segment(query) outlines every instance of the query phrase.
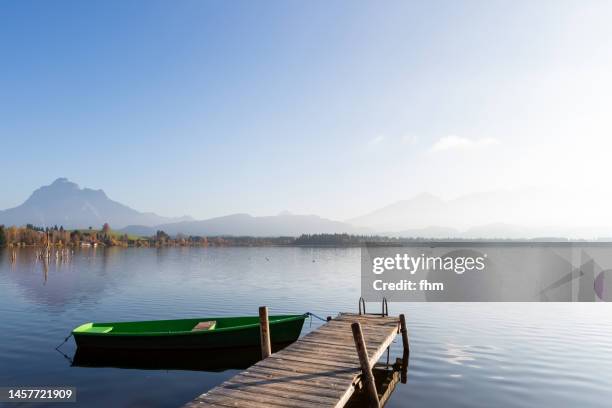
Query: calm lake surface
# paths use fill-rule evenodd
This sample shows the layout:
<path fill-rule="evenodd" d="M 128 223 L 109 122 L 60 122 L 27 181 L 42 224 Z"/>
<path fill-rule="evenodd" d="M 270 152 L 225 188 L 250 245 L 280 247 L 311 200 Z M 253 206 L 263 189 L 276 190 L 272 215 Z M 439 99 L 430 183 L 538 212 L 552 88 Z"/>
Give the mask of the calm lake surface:
<path fill-rule="evenodd" d="M 272 314 L 312 312 L 322 316 L 334 315 L 342 311 L 356 311 L 360 290 L 360 249 L 266 248 L 218 248 L 100 249 L 78 250 L 69 264 L 50 264 L 47 271 L 28 248 L 19 250 L 15 264 L 10 263 L 9 251 L 0 252 L 0 386 L 77 386 L 77 404 L 55 404 L 51 406 L 122 407 L 177 407 L 236 374 L 240 370 L 206 371 L 76 367 L 54 349 L 76 325 L 91 321 L 144 320 L 207 316 L 256 315 L 258 306 L 268 305 Z M 391 303 L 390 314 L 406 313 L 411 349 L 407 384 L 398 386 L 387 407 L 408 407 L 610 407 L 612 403 L 612 304 L 604 303 Z M 61 348 L 71 358 L 76 350 L 72 339 Z M 401 354 L 401 337 L 397 338 L 392 350 L 394 357 Z M 322 323 L 314 319 L 311 326 L 306 321 L 303 334 Z M 368 311 L 379 311 L 379 304 L 368 304 Z"/>

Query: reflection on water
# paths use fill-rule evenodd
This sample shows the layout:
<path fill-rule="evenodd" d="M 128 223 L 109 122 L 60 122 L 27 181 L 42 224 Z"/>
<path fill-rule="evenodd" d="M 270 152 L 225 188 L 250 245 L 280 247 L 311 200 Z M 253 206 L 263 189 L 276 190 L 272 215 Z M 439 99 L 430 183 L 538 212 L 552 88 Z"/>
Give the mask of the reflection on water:
<path fill-rule="evenodd" d="M 214 349 L 191 349 L 187 350 L 173 349 L 144 350 L 132 349 L 101 349 L 77 347 L 72 359 L 59 349 L 57 350 L 66 357 L 74 367 L 100 367 L 147 370 L 187 370 L 217 372 L 233 369 L 245 369 L 261 360 L 261 347 L 237 347 Z M 273 354 L 287 347 L 290 343 L 271 343 Z"/>
<path fill-rule="evenodd" d="M 469 346 L 466 346 L 449 344 L 447 346 L 447 360 L 450 364 L 459 365 L 466 365 L 470 362 L 475 361 L 475 358 L 470 354 L 469 350 Z"/>
<path fill-rule="evenodd" d="M 120 361 L 82 359 L 78 352 L 73 367 L 54 349 L 74 327 L 89 321 L 129 321 L 184 318 L 203 316 L 256 316 L 259 305 L 267 305 L 274 314 L 313 312 L 320 316 L 333 316 L 342 311 L 356 312 L 360 289 L 360 253 L 358 248 L 156 248 L 140 249 L 104 248 L 76 250 L 70 262 L 40 264 L 31 249 L 17 249 L 15 262 L 9 250 L 0 251 L 0 344 L 0 385 L 70 385 L 78 388 L 78 407 L 176 407 L 238 373 L 242 368 L 229 363 L 222 371 L 201 371 L 184 366 L 180 359 L 149 358 L 125 369 Z M 387 407 L 530 407 L 553 406 L 608 407 L 612 394 L 612 305 L 604 303 L 464 303 L 390 303 L 389 312 L 393 315 L 404 313 L 407 319 L 411 350 L 408 383 L 395 389 L 388 402 Z M 392 347 L 390 361 L 403 356 L 400 338 Z M 73 356 L 76 348 L 72 341 L 61 347 L 68 356 Z M 312 326 L 305 324 L 302 335 L 322 323 L 314 320 Z M 378 311 L 381 305 L 368 303 L 368 311 Z"/>
<path fill-rule="evenodd" d="M 402 358 L 397 358 L 393 365 L 388 361 L 384 363 L 378 363 L 371 369 L 374 377 L 379 401 L 382 407 L 388 402 L 399 383 L 405 384 L 409 357 L 408 353 L 405 353 Z M 354 394 L 345 406 L 349 408 L 360 408 L 369 406 L 369 399 L 364 387 L 356 390 Z"/>
<path fill-rule="evenodd" d="M 146 350 L 102 350 L 77 348 L 73 358 L 72 365 L 76 367 L 109 367 L 129 369 L 190 370 L 220 372 L 231 369 L 246 369 L 261 359 L 261 348 L 233 348 L 229 350 Z"/>
<path fill-rule="evenodd" d="M 10 263 L 10 272 L 7 276 L 11 281 L 18 285 L 24 296 L 33 302 L 55 307 L 62 308 L 68 304 L 89 297 L 93 299 L 103 295 L 105 289 L 110 282 L 99 278 L 104 276 L 104 268 L 108 265 L 103 261 L 112 256 L 113 248 L 102 252 L 106 256 L 97 256 L 99 251 L 78 251 L 77 255 L 69 262 L 58 257 L 49 258 L 45 257 L 40 257 L 39 250 L 34 248 L 22 248 L 16 250 L 17 255 L 15 261 Z M 84 275 L 83 270 L 89 271 Z"/>

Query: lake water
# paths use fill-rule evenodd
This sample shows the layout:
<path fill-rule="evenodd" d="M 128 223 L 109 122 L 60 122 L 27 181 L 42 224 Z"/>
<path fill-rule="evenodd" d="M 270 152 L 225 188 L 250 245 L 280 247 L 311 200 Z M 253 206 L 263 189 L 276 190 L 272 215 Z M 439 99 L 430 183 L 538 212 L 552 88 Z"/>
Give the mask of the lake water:
<path fill-rule="evenodd" d="M 360 249 L 266 248 L 190 248 L 78 250 L 69 264 L 50 264 L 47 270 L 35 260 L 32 250 L 18 250 L 16 263 L 11 263 L 7 249 L 0 253 L 0 386 L 77 386 L 78 407 L 176 407 L 236 374 L 239 370 L 209 371 L 75 367 L 54 349 L 76 325 L 90 321 L 142 320 L 206 316 L 256 315 L 258 306 L 267 304 L 273 314 L 312 312 L 322 316 L 357 310 L 360 276 Z M 612 403 L 612 303 L 391 303 L 390 314 L 406 313 L 411 349 L 407 384 L 399 384 L 387 407 L 409 407 L 610 407 Z M 61 348 L 71 358 L 75 352 L 75 343 L 71 340 Z M 400 356 L 402 340 L 398 337 L 392 349 L 393 355 Z M 311 328 L 306 321 L 304 334 L 322 323 L 314 320 Z M 368 311 L 379 311 L 379 304 L 368 304 Z"/>

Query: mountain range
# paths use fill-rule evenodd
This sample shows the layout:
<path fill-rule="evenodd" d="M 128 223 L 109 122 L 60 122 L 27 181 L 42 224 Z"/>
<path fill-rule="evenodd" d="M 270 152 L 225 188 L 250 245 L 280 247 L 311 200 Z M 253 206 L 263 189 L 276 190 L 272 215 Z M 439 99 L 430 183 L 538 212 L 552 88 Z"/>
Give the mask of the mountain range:
<path fill-rule="evenodd" d="M 612 235 L 612 228 L 607 227 L 605 223 L 571 223 L 566 222 L 568 206 L 558 207 L 559 200 L 567 200 L 567 196 L 539 190 L 529 190 L 518 192 L 494 192 L 469 194 L 453 200 L 445 200 L 427 193 L 420 194 L 410 199 L 399 201 L 361 216 L 344 221 L 336 221 L 313 215 L 297 215 L 286 212 L 271 216 L 252 216 L 248 214 L 235 214 L 197 221 L 191 217 L 165 217 L 149 212 L 141 212 L 111 199 L 101 190 L 82 188 L 65 178 L 59 178 L 49 185 L 37 188 L 23 204 L 0 212 L 0 225 L 19 225 L 32 224 L 44 227 L 58 225 L 68 229 L 93 227 L 98 228 L 105 223 L 109 223 L 113 229 L 128 233 L 146 236 L 154 235 L 157 230 L 162 230 L 169 234 L 203 235 L 266 236 L 297 236 L 301 234 L 326 233 L 376 234 L 406 237 L 441 238 L 523 238 L 546 237 L 591 238 Z M 571 214 L 586 213 L 578 207 Z"/>
<path fill-rule="evenodd" d="M 105 223 L 109 223 L 112 228 L 123 232 L 147 236 L 154 235 L 158 229 L 170 234 L 204 235 L 297 236 L 303 233 L 356 233 L 360 230 L 343 222 L 329 220 L 313 215 L 296 215 L 285 212 L 275 216 L 256 217 L 246 214 L 236 214 L 204 220 L 195 220 L 188 216 L 176 218 L 165 217 L 152 213 L 140 212 L 109 198 L 103 190 L 96 190 L 81 187 L 65 178 L 59 178 L 49 185 L 38 188 L 23 204 L 0 212 L 0 225 L 21 225 L 32 224 L 37 226 L 48 227 L 56 225 L 69 229 L 94 227 L 99 228 Z"/>
<path fill-rule="evenodd" d="M 285 212 L 274 216 L 252 216 L 248 214 L 237 214 L 196 221 L 185 221 L 158 225 L 154 228 L 135 225 L 128 226 L 123 230 L 129 233 L 146 236 L 153 235 L 157 229 L 172 235 L 180 233 L 187 235 L 198 235 L 215 236 L 222 235 L 245 236 L 298 236 L 302 234 L 329 233 L 365 233 L 366 229 L 360 229 L 348 224 L 319 217 L 315 215 L 296 215 Z"/>
<path fill-rule="evenodd" d="M 346 220 L 349 224 L 376 231 L 385 235 L 408 237 L 447 238 L 543 238 L 558 237 L 591 239 L 598 237 L 608 237 L 612 235 L 612 217 L 601 202 L 591 197 L 584 197 L 574 191 L 566 191 L 550 188 L 527 188 L 516 190 L 482 192 L 467 194 L 454 199 L 445 200 L 428 193 L 419 194 L 409 200 L 402 200 L 376 210 L 362 216 Z"/>

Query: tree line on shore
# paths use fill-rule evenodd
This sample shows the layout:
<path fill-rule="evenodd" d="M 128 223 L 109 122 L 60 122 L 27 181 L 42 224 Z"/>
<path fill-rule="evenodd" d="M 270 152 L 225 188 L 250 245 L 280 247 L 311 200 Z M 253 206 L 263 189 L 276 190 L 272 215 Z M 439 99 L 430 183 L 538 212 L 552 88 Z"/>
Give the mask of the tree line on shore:
<path fill-rule="evenodd" d="M 110 246 L 121 245 L 126 245 L 129 240 L 129 236 L 125 234 L 121 234 L 111 231 L 109 224 L 104 224 L 100 230 L 95 230 L 91 227 L 85 230 L 76 229 L 72 230 L 64 229 L 63 226 L 57 226 L 43 228 L 30 224 L 20 227 L 14 226 L 6 227 L 0 224 L 0 247 L 5 246 L 77 246 L 106 245 Z"/>
<path fill-rule="evenodd" d="M 298 237 L 264 237 L 242 236 L 198 236 L 179 234 L 172 236 L 159 229 L 154 236 L 148 237 L 135 236 L 113 231 L 106 222 L 99 230 L 93 228 L 68 230 L 57 226 L 43 228 L 30 224 L 23 227 L 6 227 L 0 224 L 0 247 L 41 246 L 95 247 L 101 246 L 142 247 L 180 246 L 332 246 L 344 247 L 369 244 L 398 245 L 417 242 L 428 242 L 432 239 L 422 238 L 405 238 L 374 235 L 356 235 L 343 233 L 303 234 Z M 522 241 L 513 239 L 482 240 L 469 241 L 494 241 L 503 242 Z M 435 241 L 461 241 L 461 239 L 449 238 Z M 557 241 L 566 239 L 550 238 L 546 241 Z"/>
<path fill-rule="evenodd" d="M 106 222 L 100 229 L 65 229 L 61 226 L 56 226 L 43 228 L 31 224 L 21 227 L 0 225 L 0 247 L 39 246 L 67 246 L 71 247 L 110 246 L 135 247 L 186 246 L 338 246 L 358 246 L 368 242 L 396 243 L 401 241 L 397 238 L 378 236 L 339 234 L 304 234 L 298 237 L 210 236 L 198 236 L 179 234 L 172 236 L 159 229 L 154 236 L 148 237 L 132 236 L 127 234 L 113 231 Z"/>
<path fill-rule="evenodd" d="M 344 234 L 305 234 L 299 237 L 264 237 L 242 236 L 198 236 L 179 234 L 172 236 L 159 229 L 154 236 L 148 237 L 132 236 L 127 234 L 113 231 L 106 222 L 99 230 L 91 227 L 87 229 L 64 229 L 63 226 L 41 227 L 30 224 L 21 227 L 0 225 L 0 247 L 18 247 L 35 246 L 40 247 L 57 246 L 82 247 L 111 246 L 134 247 L 187 246 L 257 246 L 342 245 L 346 246 L 355 245 L 368 241 L 376 237 L 359 236 Z"/>

